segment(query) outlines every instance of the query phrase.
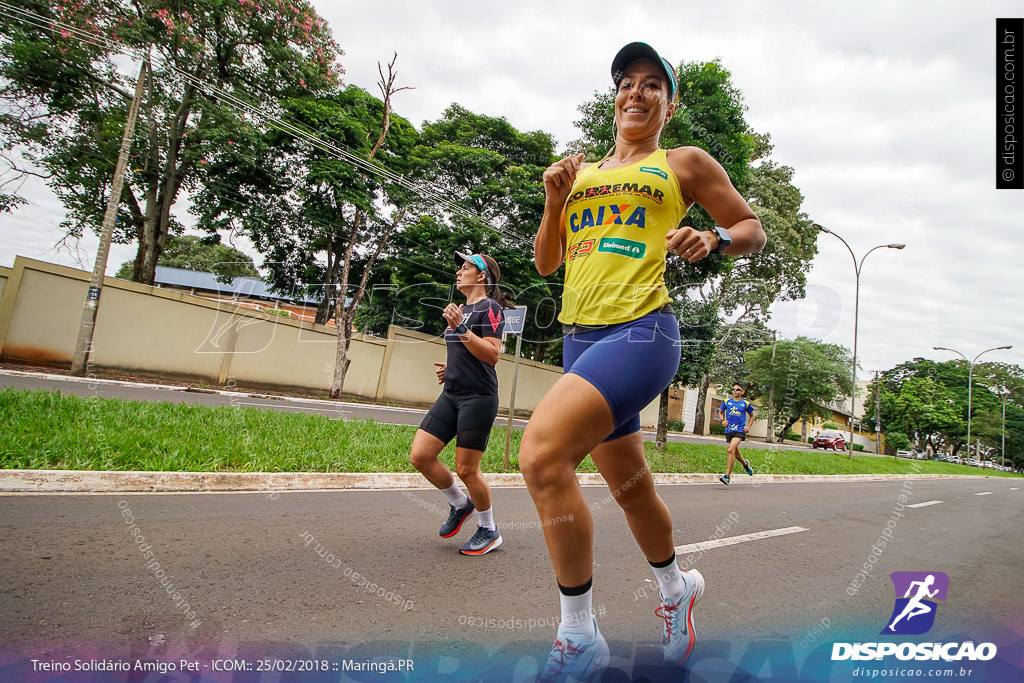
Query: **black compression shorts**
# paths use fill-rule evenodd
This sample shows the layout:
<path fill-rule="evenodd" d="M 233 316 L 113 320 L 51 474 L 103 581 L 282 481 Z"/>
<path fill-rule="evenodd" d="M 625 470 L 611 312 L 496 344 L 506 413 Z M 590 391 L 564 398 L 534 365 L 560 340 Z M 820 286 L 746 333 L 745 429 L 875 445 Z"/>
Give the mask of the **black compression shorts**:
<path fill-rule="evenodd" d="M 422 421 L 419 428 L 436 437 L 446 444 L 456 437 L 456 447 L 480 451 L 485 451 L 489 438 L 491 429 L 498 411 L 498 394 L 459 394 L 443 391 Z"/>

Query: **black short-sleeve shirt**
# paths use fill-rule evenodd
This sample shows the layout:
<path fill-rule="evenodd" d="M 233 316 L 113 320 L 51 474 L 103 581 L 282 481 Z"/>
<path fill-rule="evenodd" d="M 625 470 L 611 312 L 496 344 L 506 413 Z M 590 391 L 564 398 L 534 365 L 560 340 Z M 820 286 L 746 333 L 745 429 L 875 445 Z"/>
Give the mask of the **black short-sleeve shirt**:
<path fill-rule="evenodd" d="M 447 361 L 444 386 L 447 391 L 455 393 L 497 394 L 498 385 L 495 367 L 476 358 L 450 327 L 445 332 L 445 340 L 447 348 Z M 490 337 L 501 338 L 504 325 L 504 315 L 500 305 L 490 298 L 485 298 L 475 303 L 463 305 L 463 321 L 472 332 L 481 337 Z"/>

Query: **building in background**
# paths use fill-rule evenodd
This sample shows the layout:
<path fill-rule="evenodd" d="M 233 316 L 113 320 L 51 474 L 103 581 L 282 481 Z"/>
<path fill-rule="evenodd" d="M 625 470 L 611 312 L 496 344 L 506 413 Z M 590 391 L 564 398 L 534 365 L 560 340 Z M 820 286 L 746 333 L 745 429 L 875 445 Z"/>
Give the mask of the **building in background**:
<path fill-rule="evenodd" d="M 286 297 L 276 292 L 271 291 L 261 279 L 250 277 L 235 277 L 228 283 L 218 280 L 218 276 L 212 273 L 162 266 L 157 266 L 154 284 L 158 288 L 179 291 L 213 301 L 276 314 L 298 320 L 314 322 L 318 301 L 304 297 L 298 298 Z M 336 323 L 333 318 L 326 324 L 331 327 L 335 327 Z"/>

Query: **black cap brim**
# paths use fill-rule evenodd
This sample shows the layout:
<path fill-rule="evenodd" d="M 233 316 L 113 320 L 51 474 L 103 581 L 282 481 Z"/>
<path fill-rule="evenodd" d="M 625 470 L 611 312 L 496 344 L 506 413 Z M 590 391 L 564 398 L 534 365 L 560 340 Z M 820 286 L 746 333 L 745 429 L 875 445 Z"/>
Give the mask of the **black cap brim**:
<path fill-rule="evenodd" d="M 627 68 L 637 60 L 646 59 L 660 66 L 663 71 L 668 82 L 670 96 L 674 97 L 678 89 L 677 79 L 673 69 L 666 59 L 660 56 L 654 48 L 644 42 L 634 42 L 626 45 L 619 51 L 613 60 L 611 68 L 612 81 L 617 87 Z"/>

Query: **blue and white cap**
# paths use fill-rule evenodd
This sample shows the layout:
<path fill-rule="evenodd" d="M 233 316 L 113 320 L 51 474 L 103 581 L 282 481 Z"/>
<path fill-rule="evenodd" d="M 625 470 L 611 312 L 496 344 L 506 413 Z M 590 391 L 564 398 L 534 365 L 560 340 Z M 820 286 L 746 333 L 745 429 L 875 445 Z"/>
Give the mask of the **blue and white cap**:
<path fill-rule="evenodd" d="M 460 268 L 464 262 L 468 261 L 478 268 L 482 272 L 487 270 L 487 265 L 483 257 L 479 254 L 468 255 L 460 252 L 455 252 L 455 262 Z"/>

